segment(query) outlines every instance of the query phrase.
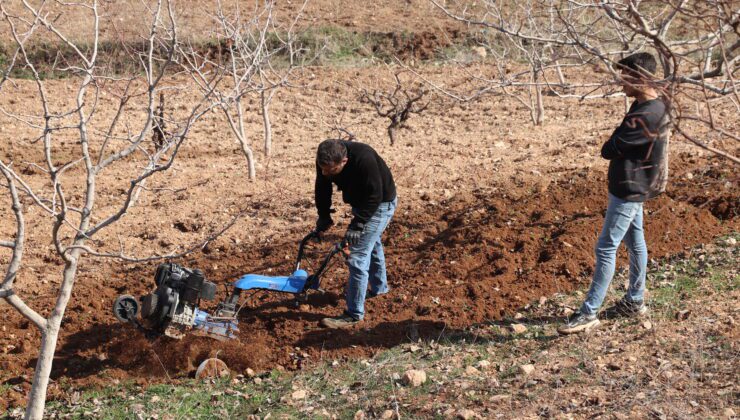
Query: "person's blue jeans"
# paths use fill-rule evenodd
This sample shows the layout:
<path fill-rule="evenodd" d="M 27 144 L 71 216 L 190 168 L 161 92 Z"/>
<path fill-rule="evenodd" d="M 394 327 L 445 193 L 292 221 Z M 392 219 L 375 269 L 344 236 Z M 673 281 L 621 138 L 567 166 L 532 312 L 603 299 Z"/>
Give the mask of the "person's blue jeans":
<path fill-rule="evenodd" d="M 587 297 L 580 310 L 584 314 L 596 314 L 601 306 L 604 300 L 615 271 L 616 257 L 619 244 L 624 241 L 629 253 L 629 286 L 625 299 L 630 302 L 642 302 L 644 297 L 647 263 L 647 248 L 644 237 L 643 224 L 643 203 L 626 201 L 609 194 L 609 201 L 602 231 L 598 239 L 595 251 L 596 259 L 593 279 Z"/>
<path fill-rule="evenodd" d="M 397 204 L 397 198 L 390 202 L 383 202 L 372 216 L 366 223 L 360 239 L 356 245 L 350 247 L 350 254 L 347 260 L 349 271 L 349 279 L 346 294 L 347 314 L 359 320 L 364 319 L 364 304 L 369 282 L 370 292 L 377 296 L 388 292 L 387 278 L 383 248 L 381 241 L 382 234 L 393 217 Z"/>

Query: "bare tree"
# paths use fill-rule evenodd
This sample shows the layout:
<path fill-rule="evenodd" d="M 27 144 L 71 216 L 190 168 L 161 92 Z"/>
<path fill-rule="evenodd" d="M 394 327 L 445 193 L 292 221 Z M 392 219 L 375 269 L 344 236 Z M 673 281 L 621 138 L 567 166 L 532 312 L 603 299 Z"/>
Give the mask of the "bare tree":
<path fill-rule="evenodd" d="M 269 106 L 278 89 L 289 85 L 289 81 L 295 69 L 302 67 L 297 58 L 301 50 L 295 47 L 295 25 L 300 16 L 300 11 L 288 27 L 283 27 L 276 20 L 274 13 L 274 1 L 266 1 L 245 12 L 238 8 L 231 14 L 226 13 L 219 0 L 214 20 L 217 26 L 216 37 L 224 53 L 215 59 L 199 52 L 197 48 L 189 48 L 185 55 L 187 59 L 184 65 L 202 91 L 208 94 L 216 108 L 223 114 L 247 161 L 250 181 L 256 179 L 256 163 L 250 134 L 245 122 L 246 102 L 251 98 L 259 101 L 263 124 L 264 153 L 269 157 L 272 150 L 272 128 L 269 116 Z M 305 7 L 305 1 L 300 10 Z"/>
<path fill-rule="evenodd" d="M 34 166 L 42 172 L 51 188 L 36 185 L 19 172 L 11 154 L 10 162 L 0 158 L 1 189 L 8 192 L 16 226 L 14 239 L 0 241 L 0 248 L 12 249 L 12 256 L 0 288 L 0 296 L 37 327 L 41 334 L 39 353 L 25 417 L 29 419 L 41 419 L 44 411 L 47 387 L 62 320 L 74 286 L 79 262 L 85 256 L 140 261 L 174 257 L 199 248 L 175 249 L 163 255 L 140 257 L 130 256 L 121 244 L 112 245 L 99 238 L 100 233 L 125 217 L 146 189 L 147 181 L 169 169 L 173 164 L 192 127 L 212 106 L 206 95 L 195 97 L 187 110 L 168 120 L 168 131 L 160 130 L 162 145 L 152 150 L 145 145 L 152 132 L 156 117 L 155 97 L 163 90 L 187 92 L 187 87 L 178 84 L 183 78 L 172 72 L 177 69 L 178 33 L 175 15 L 169 0 L 160 0 L 151 5 L 151 23 L 145 47 L 131 58 L 140 64 L 140 73 L 119 79 L 105 74 L 98 57 L 100 14 L 98 2 L 80 3 L 58 3 L 62 7 L 82 7 L 90 20 L 84 26 L 91 28 L 92 36 L 84 49 L 49 19 L 47 4 L 22 0 L 22 12 L 9 13 L 5 3 L 0 2 L 0 16 L 14 38 L 13 56 L 4 72 L 0 87 L 4 94 L 18 85 L 8 77 L 17 65 L 30 71 L 36 94 L 26 98 L 14 108 L 0 109 L 0 113 L 39 134 L 28 147 L 39 147 L 44 161 Z M 44 231 L 46 224 L 43 220 L 29 225 L 24 216 L 24 198 L 50 217 L 49 236 L 57 254 L 63 262 L 60 285 L 48 316 L 41 315 L 49 308 L 34 309 L 19 294 L 14 282 L 22 265 L 25 238 L 29 229 Z M 48 81 L 43 79 L 28 50 L 42 31 L 53 34 L 56 42 L 74 53 L 56 69 L 64 75 L 67 86 L 76 86 L 73 105 L 68 105 L 49 94 Z M 102 176 L 114 168 L 132 168 L 124 162 L 137 161 L 124 190 L 123 199 L 110 214 L 100 213 L 97 204 L 97 188 Z M 57 144 L 64 139 L 73 139 L 76 146 L 71 157 L 69 147 L 61 154 Z M 115 95 L 112 114 L 101 112 L 111 104 L 103 99 L 104 93 Z M 203 240 L 207 243 L 233 224 L 235 220 Z"/>
<path fill-rule="evenodd" d="M 581 67 L 598 64 L 612 76 L 590 91 L 590 83 L 577 86 L 589 90 L 579 95 L 558 95 L 566 97 L 590 98 L 593 91 L 603 89 L 602 97 L 612 95 L 613 86 L 623 83 L 615 69 L 615 62 L 626 55 L 640 50 L 651 49 L 658 53 L 662 69 L 662 77 L 654 82 L 668 103 L 670 117 L 667 126 L 694 144 L 739 163 L 738 157 L 733 154 L 736 146 L 720 148 L 708 144 L 708 140 L 715 140 L 719 145 L 728 140 L 734 146 L 740 139 L 730 128 L 730 122 L 715 118 L 719 112 L 740 113 L 740 101 L 738 93 L 737 65 L 740 48 L 737 29 L 740 24 L 740 10 L 736 2 L 719 0 L 708 2 L 693 2 L 686 0 L 673 0 L 658 4 L 636 0 L 598 1 L 575 1 L 529 0 L 526 14 L 515 20 L 501 10 L 518 6 L 494 0 L 484 0 L 481 8 L 468 8 L 466 4 L 449 5 L 435 0 L 429 0 L 453 19 L 491 30 L 509 39 L 530 45 L 540 43 L 559 51 L 560 58 L 555 63 Z M 704 140 L 691 133 L 704 132 Z M 478 97 L 482 90 L 470 96 Z"/>
<path fill-rule="evenodd" d="M 422 103 L 422 99 L 430 92 L 423 87 L 410 88 L 402 82 L 399 71 L 394 74 L 395 86 L 389 91 L 374 90 L 370 93 L 367 89 L 362 89 L 360 97 L 360 102 L 372 104 L 379 116 L 389 119 L 389 123 L 387 131 L 391 145 L 395 144 L 397 131 L 402 128 L 407 128 L 406 123 L 412 114 L 421 114 L 428 106 L 430 102 Z"/>

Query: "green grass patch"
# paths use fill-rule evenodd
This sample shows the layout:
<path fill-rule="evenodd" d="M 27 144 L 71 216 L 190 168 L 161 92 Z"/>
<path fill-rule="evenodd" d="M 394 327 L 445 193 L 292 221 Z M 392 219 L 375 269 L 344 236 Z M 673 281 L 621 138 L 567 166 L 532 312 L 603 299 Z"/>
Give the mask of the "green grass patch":
<path fill-rule="evenodd" d="M 713 293 L 725 293 L 736 290 L 740 282 L 740 276 L 737 271 L 736 265 L 739 255 L 737 246 L 727 246 L 728 242 L 733 240 L 737 242 L 740 236 L 737 232 L 719 239 L 709 249 L 699 250 L 686 258 L 675 258 L 662 263 L 648 274 L 653 283 L 653 287 L 648 286 L 650 293 L 650 305 L 658 315 L 669 317 L 674 316 L 676 311 L 682 309 L 684 301 L 693 297 L 702 296 Z"/>

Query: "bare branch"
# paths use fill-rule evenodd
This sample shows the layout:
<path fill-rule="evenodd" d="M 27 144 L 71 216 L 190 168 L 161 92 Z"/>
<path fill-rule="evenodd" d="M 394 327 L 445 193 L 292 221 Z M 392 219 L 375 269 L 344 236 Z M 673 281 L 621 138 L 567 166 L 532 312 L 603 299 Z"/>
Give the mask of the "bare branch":
<path fill-rule="evenodd" d="M 66 252 L 78 249 L 91 256 L 101 258 L 111 258 L 118 259 L 123 261 L 140 263 L 168 259 L 180 258 L 192 253 L 203 249 L 211 242 L 221 236 L 232 227 L 246 214 L 247 210 L 242 210 L 220 229 L 214 232 L 204 239 L 180 252 L 172 252 L 162 255 L 153 255 L 145 257 L 134 257 L 126 255 L 124 251 L 117 253 L 112 253 L 98 252 L 87 246 L 83 245 L 73 245 L 67 248 Z"/>

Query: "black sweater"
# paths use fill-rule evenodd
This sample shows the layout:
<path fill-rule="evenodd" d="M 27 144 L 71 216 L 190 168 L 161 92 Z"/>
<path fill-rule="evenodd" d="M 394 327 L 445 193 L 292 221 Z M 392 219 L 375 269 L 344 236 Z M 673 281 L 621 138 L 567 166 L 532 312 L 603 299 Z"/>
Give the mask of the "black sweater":
<path fill-rule="evenodd" d="M 602 158 L 610 160 L 608 175 L 609 192 L 613 195 L 628 201 L 643 202 L 664 192 L 667 181 L 668 152 L 666 106 L 659 98 L 640 103 L 635 101 L 621 123 L 601 149 Z"/>
<path fill-rule="evenodd" d="M 347 147 L 347 155 L 348 161 L 341 172 L 335 176 L 327 177 L 323 176 L 317 162 L 316 169 L 315 194 L 315 201 L 319 216 L 325 218 L 330 217 L 330 212 L 332 192 L 332 182 L 336 184 L 338 188 L 342 192 L 343 202 L 350 204 L 356 211 L 350 226 L 355 226 L 359 223 L 366 223 L 372 216 L 382 202 L 389 202 L 394 200 L 396 196 L 396 187 L 391 173 L 385 162 L 374 149 L 363 143 L 343 141 L 342 143 Z"/>

